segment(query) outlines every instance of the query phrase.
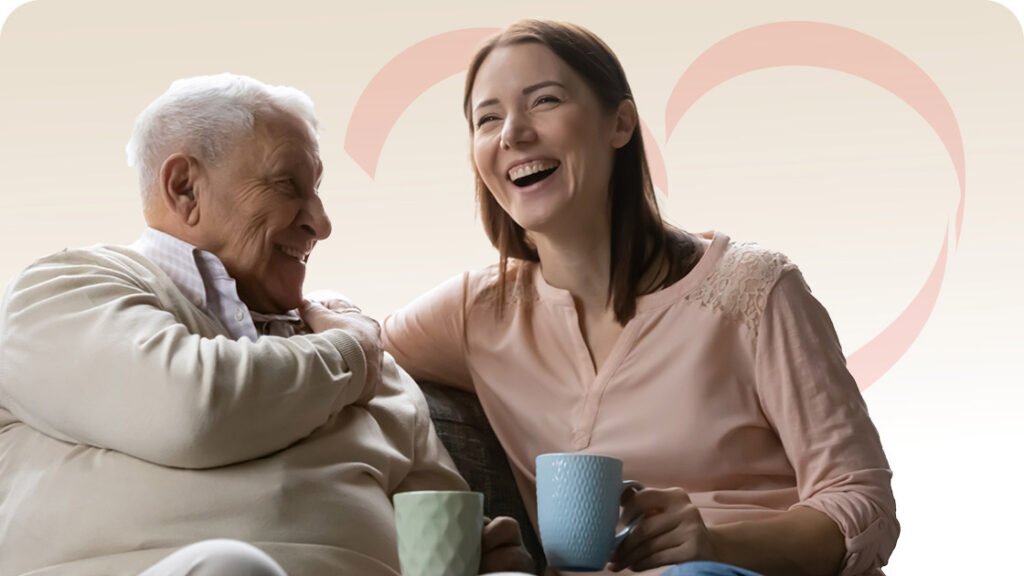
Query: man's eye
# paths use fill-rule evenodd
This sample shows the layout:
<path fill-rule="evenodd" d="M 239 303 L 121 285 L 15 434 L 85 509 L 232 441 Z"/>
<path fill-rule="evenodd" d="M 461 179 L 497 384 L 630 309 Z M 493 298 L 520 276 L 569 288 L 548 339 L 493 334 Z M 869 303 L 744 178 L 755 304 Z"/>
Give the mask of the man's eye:
<path fill-rule="evenodd" d="M 288 178 L 290 179 L 284 179 L 277 181 L 277 187 L 288 194 L 294 195 L 298 193 L 299 189 L 297 183 L 294 179 Z"/>

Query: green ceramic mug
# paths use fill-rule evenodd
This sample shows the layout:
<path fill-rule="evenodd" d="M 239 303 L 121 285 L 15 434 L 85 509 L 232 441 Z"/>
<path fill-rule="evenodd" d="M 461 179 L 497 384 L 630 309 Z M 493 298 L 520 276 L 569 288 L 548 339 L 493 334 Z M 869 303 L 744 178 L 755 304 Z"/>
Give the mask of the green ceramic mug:
<path fill-rule="evenodd" d="M 399 558 L 403 576 L 477 576 L 481 557 L 481 535 L 483 523 L 483 494 L 476 492 L 452 491 L 421 491 L 395 494 L 393 498 L 397 533 Z"/>

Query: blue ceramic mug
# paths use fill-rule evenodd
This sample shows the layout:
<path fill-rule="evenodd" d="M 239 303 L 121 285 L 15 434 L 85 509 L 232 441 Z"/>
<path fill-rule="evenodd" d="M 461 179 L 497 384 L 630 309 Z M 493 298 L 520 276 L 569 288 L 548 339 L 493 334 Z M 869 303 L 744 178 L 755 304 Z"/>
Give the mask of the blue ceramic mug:
<path fill-rule="evenodd" d="M 636 482 L 622 480 L 622 461 L 616 458 L 594 455 L 553 453 L 537 456 L 536 463 L 538 521 L 540 536 L 548 564 L 562 571 L 595 571 L 604 569 L 615 549 L 639 522 L 641 518 L 633 519 L 626 528 L 617 534 L 615 530 L 619 519 L 621 494 L 628 488 L 642 489 L 642 485 Z"/>

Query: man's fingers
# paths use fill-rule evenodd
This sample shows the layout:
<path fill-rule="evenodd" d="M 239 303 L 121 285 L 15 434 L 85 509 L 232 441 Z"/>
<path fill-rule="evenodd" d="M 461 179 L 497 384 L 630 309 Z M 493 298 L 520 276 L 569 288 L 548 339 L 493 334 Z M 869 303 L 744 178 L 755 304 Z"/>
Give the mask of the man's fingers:
<path fill-rule="evenodd" d="M 497 517 L 485 523 L 482 534 L 482 552 L 480 568 L 480 574 L 493 572 L 514 571 L 530 572 L 534 570 L 533 560 L 523 546 L 518 522 L 510 517 Z"/>
<path fill-rule="evenodd" d="M 495 549 L 506 546 L 516 547 L 521 546 L 522 542 L 519 526 L 517 521 L 510 517 L 497 517 L 487 523 L 484 527 L 482 535 L 482 549 L 486 551 Z"/>
<path fill-rule="evenodd" d="M 499 572 L 519 572 L 532 573 L 535 569 L 532 557 L 521 547 L 506 546 L 483 554 L 481 558 L 479 573 L 484 574 Z"/>
<path fill-rule="evenodd" d="M 316 333 L 331 328 L 340 328 L 352 331 L 364 330 L 373 335 L 379 334 L 379 324 L 371 318 L 362 314 L 358 307 L 348 302 L 338 301 L 331 301 L 327 302 L 308 299 L 304 299 L 299 309 L 299 315 Z"/>
<path fill-rule="evenodd" d="M 349 301 L 341 300 L 330 300 L 321 302 L 326 308 L 339 313 L 348 313 L 353 312 L 358 313 L 362 312 L 360 308 Z"/>
<path fill-rule="evenodd" d="M 299 309 L 299 314 L 302 320 L 316 332 L 321 332 L 333 328 L 351 329 L 353 323 L 347 320 L 352 315 L 346 315 L 330 309 L 321 302 L 313 300 L 305 300 Z"/>
<path fill-rule="evenodd" d="M 338 301 L 351 302 L 351 299 L 339 292 L 331 290 L 316 290 L 305 295 L 307 299 L 321 302 L 334 301 Z"/>
<path fill-rule="evenodd" d="M 316 301 L 308 300 L 304 299 L 298 311 L 300 316 L 305 323 L 316 331 L 318 331 L 318 320 L 328 311 L 323 305 Z"/>

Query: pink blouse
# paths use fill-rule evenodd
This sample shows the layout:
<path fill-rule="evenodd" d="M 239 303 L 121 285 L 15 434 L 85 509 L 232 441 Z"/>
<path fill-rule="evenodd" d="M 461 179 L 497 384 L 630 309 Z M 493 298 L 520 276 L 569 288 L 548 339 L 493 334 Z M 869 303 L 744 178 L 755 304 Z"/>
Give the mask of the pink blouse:
<path fill-rule="evenodd" d="M 691 273 L 667 288 L 639 298 L 635 317 L 628 322 L 602 368 L 596 372 L 581 333 L 571 294 L 546 284 L 536 264 L 524 264 L 508 289 L 502 317 L 498 318 L 497 267 L 458 275 L 387 318 L 383 326 L 385 348 L 416 378 L 474 390 L 507 454 L 526 505 L 536 524 L 535 456 L 550 452 L 582 452 L 622 458 L 625 476 L 651 487 L 684 487 L 709 526 L 776 516 L 798 505 L 817 509 L 835 521 L 847 543 L 842 576 L 873 574 L 886 563 L 900 532 L 890 485 L 892 472 L 826 311 L 810 293 L 799 271 L 785 256 L 751 244 L 736 244 L 718 232 Z"/>

